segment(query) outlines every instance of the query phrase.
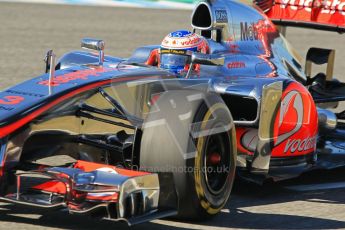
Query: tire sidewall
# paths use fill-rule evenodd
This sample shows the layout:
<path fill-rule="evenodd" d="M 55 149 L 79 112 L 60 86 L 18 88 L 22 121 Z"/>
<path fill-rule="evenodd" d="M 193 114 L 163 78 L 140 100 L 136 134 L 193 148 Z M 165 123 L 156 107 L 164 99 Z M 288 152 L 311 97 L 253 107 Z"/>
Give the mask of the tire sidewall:
<path fill-rule="evenodd" d="M 193 140 L 197 150 L 195 158 L 188 161 L 188 166 L 194 168 L 194 173 L 188 173 L 188 177 L 191 190 L 195 190 L 191 193 L 191 198 L 194 202 L 194 207 L 196 207 L 198 213 L 193 214 L 203 217 L 212 216 L 218 213 L 226 204 L 230 196 L 235 175 L 236 153 L 235 130 L 229 110 L 219 96 L 211 95 L 213 96 L 207 98 L 208 105 L 202 103 L 199 108 L 194 119 L 193 124 L 198 124 L 198 129 L 201 133 L 206 131 L 210 134 L 220 132 L 222 129 L 228 140 L 229 157 L 228 174 L 223 187 L 217 194 L 213 194 L 208 188 L 206 184 L 205 172 L 206 168 L 204 168 L 203 164 L 206 148 L 206 140 L 208 137 L 205 133 L 199 137 Z M 215 127 L 217 131 L 213 131 Z M 211 118 L 216 117 L 216 120 Z"/>
<path fill-rule="evenodd" d="M 178 217 L 185 219 L 203 219 L 217 214 L 225 205 L 230 195 L 235 174 L 236 154 L 236 140 L 235 129 L 231 115 L 229 110 L 219 95 L 213 93 L 209 93 L 192 90 L 175 90 L 166 92 L 156 101 L 157 109 L 146 118 L 147 124 L 164 119 L 166 119 L 168 125 L 159 125 L 154 127 L 144 126 L 141 144 L 140 161 L 140 168 L 163 168 L 167 167 L 183 169 L 187 169 L 187 171 L 171 171 L 173 177 L 173 181 L 178 198 Z M 225 127 L 229 143 L 230 169 L 226 180 L 225 185 L 220 193 L 216 195 L 209 192 L 205 183 L 205 177 L 201 174 L 202 161 L 205 148 L 205 139 L 210 133 L 214 127 Z M 188 97 L 194 97 L 197 95 L 201 99 L 188 101 Z M 176 119 L 182 115 L 183 119 Z M 172 106 L 169 104 L 176 104 L 176 106 Z"/>

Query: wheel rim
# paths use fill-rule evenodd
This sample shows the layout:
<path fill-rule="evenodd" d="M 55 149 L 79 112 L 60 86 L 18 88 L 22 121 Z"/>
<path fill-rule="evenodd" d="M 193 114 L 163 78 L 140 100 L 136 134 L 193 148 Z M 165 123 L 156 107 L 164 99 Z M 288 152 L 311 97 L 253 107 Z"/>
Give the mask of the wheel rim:
<path fill-rule="evenodd" d="M 203 173 L 207 187 L 210 193 L 216 195 L 222 192 L 227 183 L 228 178 L 230 170 L 231 163 L 230 156 L 230 142 L 228 133 L 224 131 L 224 133 L 212 135 L 208 137 L 205 142 L 205 147 L 203 163 Z"/>

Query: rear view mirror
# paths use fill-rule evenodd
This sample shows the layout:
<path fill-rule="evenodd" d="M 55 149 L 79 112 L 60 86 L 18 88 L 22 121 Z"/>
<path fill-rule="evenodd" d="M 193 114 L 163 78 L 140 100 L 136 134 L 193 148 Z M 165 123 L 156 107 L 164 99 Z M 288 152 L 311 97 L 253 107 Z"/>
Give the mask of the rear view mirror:
<path fill-rule="evenodd" d="M 103 65 L 104 59 L 104 52 L 105 42 L 102 40 L 89 38 L 85 38 L 81 40 L 81 47 L 87 49 L 95 50 L 99 52 L 99 65 Z"/>
<path fill-rule="evenodd" d="M 225 57 L 217 54 L 208 54 L 196 53 L 192 53 L 191 58 L 191 62 L 190 67 L 185 77 L 185 78 L 189 78 L 189 77 L 191 74 L 195 64 L 207 65 L 218 66 L 223 66 L 225 62 Z"/>
<path fill-rule="evenodd" d="M 94 39 L 90 38 L 83 38 L 81 41 L 81 47 L 83 48 L 99 51 L 104 50 L 104 48 L 105 44 L 103 40 Z"/>
<path fill-rule="evenodd" d="M 193 53 L 191 62 L 194 64 L 210 65 L 217 66 L 223 66 L 225 61 L 225 60 L 224 56 L 222 56 L 215 54 L 207 54 L 197 53 Z"/>

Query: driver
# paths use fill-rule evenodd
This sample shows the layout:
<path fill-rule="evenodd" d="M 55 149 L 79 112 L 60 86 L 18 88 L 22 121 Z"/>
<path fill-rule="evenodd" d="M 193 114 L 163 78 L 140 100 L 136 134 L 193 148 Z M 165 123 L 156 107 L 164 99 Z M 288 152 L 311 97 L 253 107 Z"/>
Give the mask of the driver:
<path fill-rule="evenodd" d="M 167 70 L 180 75 L 183 71 L 184 72 L 188 71 L 191 60 L 191 54 L 194 52 L 209 53 L 209 47 L 206 39 L 192 32 L 184 30 L 179 30 L 174 32 L 170 33 L 164 38 L 162 42 L 159 50 L 160 56 L 160 68 L 167 69 Z M 199 71 L 200 67 L 199 65 L 194 65 L 194 70 Z"/>

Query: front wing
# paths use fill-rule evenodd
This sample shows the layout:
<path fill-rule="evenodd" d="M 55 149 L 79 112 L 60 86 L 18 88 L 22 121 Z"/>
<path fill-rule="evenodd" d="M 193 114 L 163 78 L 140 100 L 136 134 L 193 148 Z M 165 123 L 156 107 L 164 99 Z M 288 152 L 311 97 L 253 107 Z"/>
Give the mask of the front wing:
<path fill-rule="evenodd" d="M 44 167 L 38 170 L 22 172 L 16 172 L 16 193 L 12 193 L 0 198 L 2 201 L 48 209 L 63 209 L 67 208 L 70 213 L 75 214 L 91 214 L 96 212 L 103 213 L 103 218 L 110 220 L 123 220 L 127 221 L 129 225 L 135 224 L 154 219 L 174 215 L 177 213 L 173 210 L 159 211 L 159 207 L 160 185 L 158 175 L 153 173 L 142 172 L 123 169 L 108 165 L 88 162 L 79 160 L 70 167 Z"/>

